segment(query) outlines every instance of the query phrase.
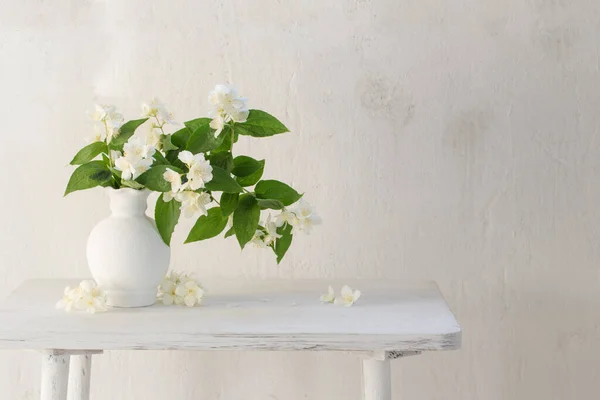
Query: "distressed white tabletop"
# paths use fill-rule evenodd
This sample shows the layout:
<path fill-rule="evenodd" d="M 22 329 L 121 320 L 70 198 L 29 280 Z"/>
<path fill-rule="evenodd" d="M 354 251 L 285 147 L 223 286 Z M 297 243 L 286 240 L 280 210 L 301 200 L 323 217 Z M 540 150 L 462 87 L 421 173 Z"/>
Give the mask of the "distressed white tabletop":
<path fill-rule="evenodd" d="M 193 308 L 157 305 L 145 308 L 131 309 L 112 308 L 108 312 L 93 315 L 79 312 L 68 313 L 54 308 L 66 285 L 76 286 L 78 280 L 34 280 L 26 282 L 0 305 L 0 348 L 86 350 L 147 349 L 216 350 L 333 350 L 356 351 L 419 351 L 456 349 L 460 347 L 461 329 L 435 284 L 431 282 L 411 283 L 396 281 L 358 281 L 354 282 L 302 281 L 203 281 L 206 292 L 205 299 L 201 306 Z M 344 282 L 359 289 L 364 293 L 353 307 L 320 304 L 319 297 L 331 283 L 337 293 Z"/>

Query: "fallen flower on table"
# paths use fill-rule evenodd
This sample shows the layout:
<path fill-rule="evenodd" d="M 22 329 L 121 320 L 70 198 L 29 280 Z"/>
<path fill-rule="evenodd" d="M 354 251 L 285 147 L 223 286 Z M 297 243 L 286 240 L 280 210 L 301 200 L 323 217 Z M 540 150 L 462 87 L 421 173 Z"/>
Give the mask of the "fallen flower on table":
<path fill-rule="evenodd" d="M 172 271 L 166 275 L 159 287 L 157 297 L 164 305 L 185 305 L 189 307 L 192 307 L 200 304 L 204 296 L 204 291 L 193 275 Z"/>
<path fill-rule="evenodd" d="M 323 303 L 333 303 L 335 299 L 335 294 L 334 290 L 331 285 L 328 288 L 328 292 L 320 296 L 320 301 Z"/>
<path fill-rule="evenodd" d="M 336 298 L 334 303 L 337 305 L 351 306 L 360 298 L 361 294 L 360 290 L 355 290 L 351 289 L 348 285 L 344 285 L 341 290 L 341 296 Z"/>
<path fill-rule="evenodd" d="M 76 288 L 66 287 L 64 291 L 62 299 L 56 304 L 56 309 L 63 309 L 68 312 L 75 310 L 78 311 L 85 311 L 93 314 L 97 312 L 102 312 L 107 311 L 106 298 L 106 294 L 102 289 L 98 287 L 95 281 L 91 280 L 83 280 Z"/>

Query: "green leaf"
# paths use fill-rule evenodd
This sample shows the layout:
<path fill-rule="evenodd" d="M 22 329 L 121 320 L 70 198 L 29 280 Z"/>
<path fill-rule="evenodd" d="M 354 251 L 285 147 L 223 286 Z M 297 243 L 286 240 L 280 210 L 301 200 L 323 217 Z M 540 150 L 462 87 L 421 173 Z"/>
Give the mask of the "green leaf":
<path fill-rule="evenodd" d="M 237 156 L 233 161 L 233 165 L 232 174 L 238 177 L 245 177 L 250 175 L 262 168 L 264 168 L 264 160 L 259 161 L 247 156 Z"/>
<path fill-rule="evenodd" d="M 70 163 L 72 165 L 80 165 L 88 162 L 92 160 L 97 156 L 102 153 L 108 153 L 108 148 L 106 143 L 98 141 L 90 144 L 81 149 L 74 157 Z"/>
<path fill-rule="evenodd" d="M 171 135 L 171 143 L 181 149 L 185 149 L 185 147 L 188 141 L 191 134 L 191 130 L 189 128 L 185 127 L 175 132 Z"/>
<path fill-rule="evenodd" d="M 208 125 L 210 124 L 211 120 L 210 118 L 202 117 L 204 118 L 199 118 L 185 122 L 184 123 L 185 127 L 186 127 L 192 132 L 196 130 L 201 126 Z"/>
<path fill-rule="evenodd" d="M 123 187 L 127 187 L 138 190 L 144 189 L 144 187 L 143 185 L 132 180 L 124 180 L 120 183 Z"/>
<path fill-rule="evenodd" d="M 119 179 L 121 179 L 122 175 L 122 171 L 116 169 L 112 167 L 109 167 L 109 169 L 112 173 L 115 176 Z"/>
<path fill-rule="evenodd" d="M 155 219 L 157 228 L 165 244 L 170 245 L 171 238 L 180 216 L 180 204 L 173 199 L 166 203 L 163 198 L 164 194 L 161 194 L 157 200 L 155 210 Z"/>
<path fill-rule="evenodd" d="M 152 167 L 147 171 L 140 175 L 136 180 L 147 188 L 154 191 L 161 192 L 169 192 L 171 189 L 171 184 L 165 180 L 163 176 L 167 168 L 179 173 L 183 173 L 177 168 L 172 166 L 166 165 L 158 165 Z"/>
<path fill-rule="evenodd" d="M 222 232 L 227 224 L 228 218 L 223 216 L 220 207 L 215 207 L 207 210 L 208 215 L 204 216 L 200 216 L 191 230 L 185 242 L 188 243 L 208 239 L 216 236 Z"/>
<path fill-rule="evenodd" d="M 230 173 L 234 166 L 234 160 L 232 156 L 231 152 L 221 152 L 212 154 L 209 159 L 210 163 L 213 167 L 216 166 L 221 168 Z"/>
<path fill-rule="evenodd" d="M 152 165 L 154 166 L 159 165 L 170 165 L 170 163 L 159 151 L 155 151 L 154 155 L 153 156 L 155 161 L 154 161 Z"/>
<path fill-rule="evenodd" d="M 239 193 L 222 193 L 220 200 L 220 205 L 223 215 L 223 216 L 227 217 L 234 212 L 238 205 L 239 199 Z"/>
<path fill-rule="evenodd" d="M 233 140 L 232 136 L 237 137 L 237 134 L 232 135 L 231 130 L 232 128 L 227 124 L 217 138 L 218 146 L 211 151 L 213 153 L 223 152 L 227 152 L 231 151 L 233 143 L 237 140 Z"/>
<path fill-rule="evenodd" d="M 255 137 L 265 137 L 272 136 L 276 134 L 284 133 L 289 131 L 287 127 L 283 124 L 275 117 L 261 110 L 250 110 L 247 122 L 235 124 L 235 132 L 242 135 L 247 135 Z"/>
<path fill-rule="evenodd" d="M 110 182 L 112 176 L 111 172 L 107 166 L 103 161 L 97 160 L 80 165 L 71 176 L 64 194 L 65 196 L 72 192 L 92 188 L 98 186 L 107 186 Z"/>
<path fill-rule="evenodd" d="M 260 209 L 256 202 L 255 197 L 251 194 L 245 194 L 240 197 L 238 206 L 233 215 L 233 225 L 237 239 L 242 249 L 254 236 L 260 219 Z"/>
<path fill-rule="evenodd" d="M 212 180 L 205 184 L 205 188 L 210 191 L 220 191 L 230 193 L 238 193 L 243 191 L 243 189 L 231 176 L 228 172 L 221 168 L 217 167 L 213 167 L 212 173 L 213 177 Z"/>
<path fill-rule="evenodd" d="M 277 257 L 277 264 L 279 264 L 283 258 L 287 251 L 291 245 L 293 236 L 292 233 L 292 227 L 290 223 L 278 228 L 278 233 L 282 236 L 276 240 L 273 249 Z"/>
<path fill-rule="evenodd" d="M 180 160 L 179 160 L 178 156 L 180 152 L 176 150 L 172 150 L 167 152 L 165 157 L 170 164 L 180 169 L 180 170 L 184 170 L 188 167 Z"/>
<path fill-rule="evenodd" d="M 276 180 L 264 180 L 257 183 L 255 190 L 257 198 L 264 199 L 273 199 L 281 201 L 285 206 L 289 206 L 299 200 L 303 196 L 286 184 Z"/>
<path fill-rule="evenodd" d="M 280 210 L 284 208 L 284 204 L 281 201 L 272 199 L 257 199 L 257 203 L 261 209 L 267 209 Z"/>
<path fill-rule="evenodd" d="M 186 149 L 194 154 L 201 153 L 205 153 L 214 149 L 218 147 L 222 142 L 224 136 L 215 137 L 215 131 L 207 124 L 205 125 L 200 125 L 197 129 L 192 132 L 186 145 Z"/>
<path fill-rule="evenodd" d="M 235 235 L 235 230 L 232 225 L 232 227 L 225 233 L 224 238 L 227 238 L 231 236 Z"/>
<path fill-rule="evenodd" d="M 246 187 L 255 185 L 260 179 L 262 176 L 264 171 L 265 161 L 266 160 L 260 160 L 259 162 L 261 166 L 260 168 L 253 173 L 249 175 L 244 177 L 240 177 L 236 178 L 237 182 L 242 186 Z"/>
<path fill-rule="evenodd" d="M 160 139 L 161 147 L 162 151 L 167 152 L 171 150 L 177 150 L 178 148 L 179 147 L 172 143 L 172 135 L 161 135 Z"/>
<path fill-rule="evenodd" d="M 119 150 L 119 151 L 123 149 L 123 146 L 135 132 L 138 127 L 148 120 L 148 118 L 142 118 L 144 119 L 133 120 L 126 122 L 119 130 L 119 134 L 110 141 L 109 146 L 110 149 Z"/>

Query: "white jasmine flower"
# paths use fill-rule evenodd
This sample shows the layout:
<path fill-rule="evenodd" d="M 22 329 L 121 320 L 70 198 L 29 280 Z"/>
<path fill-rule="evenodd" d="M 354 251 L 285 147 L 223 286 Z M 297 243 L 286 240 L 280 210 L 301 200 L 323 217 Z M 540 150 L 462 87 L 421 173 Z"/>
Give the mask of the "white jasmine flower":
<path fill-rule="evenodd" d="M 94 110 L 91 115 L 92 119 L 97 122 L 101 122 L 104 127 L 106 136 L 109 140 L 118 134 L 118 129 L 122 126 L 124 119 L 121 113 L 118 112 L 115 106 L 111 105 L 96 105 Z"/>
<path fill-rule="evenodd" d="M 203 289 L 195 281 L 190 279 L 177 285 L 175 292 L 178 297 L 183 299 L 183 302 L 186 306 L 191 307 L 201 303 L 204 295 Z"/>
<path fill-rule="evenodd" d="M 138 158 L 149 158 L 153 156 L 155 152 L 155 148 L 146 144 L 141 138 L 133 136 L 125 143 L 123 147 L 125 155 L 131 160 Z"/>
<path fill-rule="evenodd" d="M 100 138 L 105 137 L 102 141 L 107 138 L 109 141 L 118 134 L 118 131 L 122 125 L 124 120 L 122 114 L 118 112 L 115 106 L 111 105 L 100 105 L 96 104 L 94 110 L 91 114 L 91 119 L 99 123 L 99 127 L 97 127 L 96 136 Z M 98 133 L 98 130 L 104 130 L 103 134 Z"/>
<path fill-rule="evenodd" d="M 89 294 L 95 293 L 97 290 L 97 286 L 95 281 L 91 280 L 82 280 L 79 285 L 79 289 L 83 292 Z"/>
<path fill-rule="evenodd" d="M 298 219 L 294 213 L 294 212 L 287 210 L 284 209 L 276 218 L 275 224 L 276 222 L 277 227 L 281 227 L 282 226 L 286 223 L 288 223 L 293 226 L 296 226 L 298 222 Z"/>
<path fill-rule="evenodd" d="M 215 86 L 214 90 L 209 93 L 209 100 L 211 107 L 209 111 L 209 115 L 212 119 L 210 127 L 217 130 L 216 134 L 220 133 L 226 123 L 230 121 L 239 122 L 245 122 L 250 114 L 246 104 L 248 102 L 245 98 L 238 96 L 236 88 L 231 85 L 220 84 Z"/>
<path fill-rule="evenodd" d="M 264 225 L 266 231 L 266 235 L 264 236 L 263 240 L 266 246 L 268 246 L 272 244 L 276 239 L 281 238 L 281 235 L 277 233 L 277 225 L 275 221 L 271 221 L 271 215 L 269 214 L 266 221 Z"/>
<path fill-rule="evenodd" d="M 176 295 L 175 290 L 179 281 L 179 274 L 173 271 L 168 274 L 163 279 L 159 287 L 158 299 L 165 305 L 170 305 L 174 304 L 175 299 Z"/>
<path fill-rule="evenodd" d="M 88 293 L 83 293 L 80 299 L 76 303 L 76 308 L 80 310 L 84 310 L 88 312 L 93 314 L 97 312 L 102 312 L 107 311 L 106 304 L 106 298 L 98 296 L 94 296 Z"/>
<path fill-rule="evenodd" d="M 149 158 L 144 159 L 140 160 L 134 165 L 133 164 L 132 173 L 132 179 L 135 179 L 140 175 L 148 170 L 151 166 L 153 162 L 153 159 Z"/>
<path fill-rule="evenodd" d="M 236 88 L 232 85 L 217 84 L 209 96 L 209 101 L 211 105 L 210 116 L 213 117 L 224 114 L 228 119 L 232 119 L 236 122 L 245 122 L 247 116 L 248 110 L 246 105 L 247 101 L 245 98 L 238 96 Z"/>
<path fill-rule="evenodd" d="M 132 159 L 126 156 L 121 156 L 115 160 L 115 169 L 121 171 L 121 175 L 122 179 L 127 180 L 134 180 L 140 175 L 148 170 L 152 164 L 153 159 L 149 158 L 143 159 Z"/>
<path fill-rule="evenodd" d="M 295 203 L 293 207 L 293 211 L 298 218 L 307 218 L 313 215 L 314 211 L 312 206 L 307 202 L 304 199 L 300 199 L 299 201 Z"/>
<path fill-rule="evenodd" d="M 117 119 L 122 116 L 117 111 L 116 107 L 113 105 L 99 104 L 95 104 L 95 110 L 91 113 L 91 117 L 93 121 L 103 122 L 108 119 Z"/>
<path fill-rule="evenodd" d="M 309 218 L 300 219 L 299 218 L 298 223 L 295 228 L 308 234 L 312 231 L 312 228 L 316 225 L 320 224 L 321 220 L 319 216 L 313 216 Z"/>
<path fill-rule="evenodd" d="M 176 198 L 177 194 L 186 190 L 190 187 L 189 186 L 188 182 L 181 183 L 181 184 L 178 190 L 179 191 L 174 191 L 164 192 L 163 195 L 163 201 L 168 202 L 175 198 Z"/>
<path fill-rule="evenodd" d="M 217 136 L 221 133 L 225 126 L 226 125 L 225 116 L 221 114 L 217 114 L 211 121 L 209 125 L 212 129 L 216 130 L 215 131 L 214 135 Z"/>
<path fill-rule="evenodd" d="M 140 175 L 148 170 L 151 166 L 154 160 L 151 158 L 147 158 L 139 161 L 134 167 L 133 175 L 133 179 L 135 179 Z"/>
<path fill-rule="evenodd" d="M 171 184 L 171 193 L 177 193 L 180 189 L 182 185 L 181 175 L 175 171 L 169 168 L 168 167 L 163 175 L 164 179 Z M 169 200 L 174 197 L 171 194 Z M 164 195 L 163 198 L 165 197 Z"/>
<path fill-rule="evenodd" d="M 145 144 L 156 149 L 160 149 L 161 147 L 161 142 L 162 132 L 160 128 L 155 127 L 154 123 L 151 128 L 148 131 L 145 138 Z"/>
<path fill-rule="evenodd" d="M 185 151 L 181 151 L 178 155 L 179 160 L 181 161 L 189 167 L 194 161 L 194 156 L 190 151 L 184 150 Z"/>
<path fill-rule="evenodd" d="M 160 121 L 159 123 L 168 123 L 172 124 L 175 123 L 173 116 L 167 109 L 164 103 L 157 98 L 153 98 L 150 103 L 142 105 L 143 113 L 142 115 L 145 117 L 156 117 Z"/>
<path fill-rule="evenodd" d="M 174 304 L 180 306 L 185 304 L 184 299 L 184 297 L 176 295 L 174 299 Z"/>
<path fill-rule="evenodd" d="M 178 155 L 179 160 L 183 162 L 183 163 L 190 168 L 194 165 L 198 163 L 202 163 L 207 162 L 203 153 L 193 154 L 189 151 L 185 150 L 181 152 Z"/>
<path fill-rule="evenodd" d="M 341 297 L 335 298 L 335 304 L 347 306 L 352 306 L 360 297 L 362 293 L 358 290 L 352 290 L 348 285 L 344 285 L 341 290 Z"/>
<path fill-rule="evenodd" d="M 121 178 L 125 180 L 130 180 L 135 179 L 140 175 L 149 169 L 154 161 L 152 157 L 155 152 L 155 148 L 146 144 L 138 137 L 132 137 L 124 145 L 124 155 L 117 157 L 113 156 L 115 168 L 116 169 L 122 172 Z"/>
<path fill-rule="evenodd" d="M 57 303 L 57 308 L 65 309 L 66 311 L 70 311 L 74 309 L 93 313 L 107 311 L 106 300 L 106 293 L 98 287 L 94 281 L 90 280 L 85 280 L 80 283 L 78 287 L 74 289 L 67 287 L 64 292 L 63 298 Z"/>
<path fill-rule="evenodd" d="M 188 218 L 193 216 L 197 214 L 207 215 L 206 205 L 207 205 L 212 201 L 209 194 L 205 193 L 199 193 L 192 191 L 186 191 L 188 190 L 179 192 L 175 195 L 175 199 L 181 203 L 181 210 L 184 216 Z"/>
<path fill-rule="evenodd" d="M 106 140 L 107 135 L 106 134 L 106 128 L 102 125 L 98 124 L 94 124 L 94 134 L 87 139 L 88 144 L 89 143 L 98 142 L 102 142 Z"/>
<path fill-rule="evenodd" d="M 188 151 L 183 151 L 178 154 L 178 159 L 188 166 L 189 170 L 186 176 L 187 177 L 190 189 L 196 190 L 204 187 L 206 183 L 212 180 L 212 167 L 208 161 L 206 161 L 203 153 L 193 154 Z"/>
<path fill-rule="evenodd" d="M 302 199 L 296 203 L 292 211 L 297 219 L 292 225 L 296 228 L 306 233 L 310 233 L 313 227 L 321 223 L 321 219 L 316 213 L 311 205 Z"/>
<path fill-rule="evenodd" d="M 333 289 L 331 285 L 328 288 L 328 292 L 320 296 L 320 301 L 323 303 L 333 303 L 335 299 L 335 294 Z"/>
<path fill-rule="evenodd" d="M 114 137 L 118 135 L 119 134 L 119 130 L 123 124 L 123 119 L 121 115 L 120 119 L 107 120 L 105 121 L 106 127 L 107 137 L 109 141 Z"/>
<path fill-rule="evenodd" d="M 74 307 L 74 303 L 77 301 L 80 296 L 80 291 L 79 287 L 74 289 L 68 286 L 67 286 L 64 291 L 62 299 L 56 304 L 56 309 L 64 309 L 68 312 L 72 311 Z"/>
<path fill-rule="evenodd" d="M 114 163 L 115 165 L 115 169 L 116 169 L 122 172 L 121 177 L 125 180 L 130 180 L 132 176 L 131 168 L 131 164 L 127 158 L 122 156 L 115 159 Z"/>
<path fill-rule="evenodd" d="M 197 281 L 193 276 L 172 271 L 166 275 L 159 287 L 157 297 L 159 301 L 166 305 L 182 305 L 184 304 L 191 307 L 201 303 L 204 295 L 204 291 Z"/>
<path fill-rule="evenodd" d="M 172 192 L 164 192 L 163 195 L 163 201 L 165 202 L 169 202 L 173 199 L 174 199 L 177 193 L 170 191 Z"/>
<path fill-rule="evenodd" d="M 238 123 L 246 122 L 249 115 L 249 110 L 244 108 L 245 109 L 237 109 L 230 114 L 231 117 L 234 122 L 240 122 Z"/>
<path fill-rule="evenodd" d="M 211 181 L 213 177 L 212 172 L 212 167 L 208 161 L 201 161 L 193 163 L 186 176 L 188 180 L 189 185 L 192 190 L 196 190 L 204 187 L 207 182 Z"/>
<path fill-rule="evenodd" d="M 260 248 L 265 248 L 268 246 L 265 244 L 264 237 L 264 233 L 260 230 L 256 230 L 255 233 L 254 237 L 251 239 L 250 243 L 252 243 L 255 247 Z"/>

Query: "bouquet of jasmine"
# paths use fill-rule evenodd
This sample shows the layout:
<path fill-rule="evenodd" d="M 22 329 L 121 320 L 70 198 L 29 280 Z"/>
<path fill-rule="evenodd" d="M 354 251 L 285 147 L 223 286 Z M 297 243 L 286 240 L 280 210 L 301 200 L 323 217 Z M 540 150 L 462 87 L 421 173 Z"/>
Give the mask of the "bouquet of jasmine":
<path fill-rule="evenodd" d="M 235 236 L 242 249 L 249 241 L 257 246 L 272 249 L 279 263 L 290 246 L 295 231 L 310 232 L 313 225 L 319 223 L 319 218 L 296 190 L 281 181 L 262 179 L 265 162 L 245 155 L 234 156 L 233 147 L 240 135 L 262 138 L 288 132 L 286 126 L 265 111 L 247 109 L 246 99 L 239 96 L 232 86 L 218 84 L 209 96 L 210 108 L 209 117 L 186 121 L 181 129 L 171 132 L 168 128 L 177 125 L 164 105 L 156 99 L 143 107 L 143 118 L 126 122 L 114 106 L 97 106 L 92 116 L 95 123 L 96 133 L 91 143 L 77 153 L 70 164 L 78 166 L 69 180 L 65 194 L 98 186 L 139 190 L 147 189 L 161 193 L 157 200 L 155 211 L 156 226 L 164 242 L 170 246 L 171 237 L 180 216 L 198 218 L 187 237 L 186 243 L 212 238 L 225 231 L 224 237 Z M 266 215 L 261 223 L 261 213 Z"/>

